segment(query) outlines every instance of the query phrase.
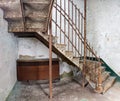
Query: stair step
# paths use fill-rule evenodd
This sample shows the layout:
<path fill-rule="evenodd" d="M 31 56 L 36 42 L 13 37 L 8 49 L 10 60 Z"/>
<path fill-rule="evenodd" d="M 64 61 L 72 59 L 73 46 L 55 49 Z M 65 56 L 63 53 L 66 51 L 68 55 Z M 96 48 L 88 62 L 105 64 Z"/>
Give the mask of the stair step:
<path fill-rule="evenodd" d="M 25 16 L 28 17 L 35 18 L 39 18 L 43 17 L 44 18 L 48 16 L 49 8 L 49 6 L 46 7 L 46 8 L 39 10 L 35 10 L 27 6 L 25 6 L 25 10 L 24 13 L 25 11 Z"/>
<path fill-rule="evenodd" d="M 105 71 L 101 74 L 102 78 L 101 76 L 102 79 L 102 83 L 103 82 L 110 76 L 110 72 Z M 92 82 L 93 81 L 95 84 L 97 81 L 98 76 L 97 75 L 99 74 L 91 73 L 91 75 L 89 75 Z"/>
<path fill-rule="evenodd" d="M 102 91 L 103 95 L 111 86 L 112 88 L 113 83 L 114 84 L 116 77 L 111 76 L 103 83 L 102 87 L 103 85 L 103 93 Z"/>
<path fill-rule="evenodd" d="M 74 55 L 73 51 L 65 51 L 65 53 L 66 57 L 67 57 L 72 60 Z"/>
<path fill-rule="evenodd" d="M 21 20 L 22 21 L 23 20 L 22 15 L 16 14 L 18 13 L 12 14 L 6 14 L 5 12 L 4 19 L 6 19 L 8 21 L 20 21 Z"/>
<path fill-rule="evenodd" d="M 20 2 L 17 0 L 11 0 L 13 1 L 9 0 L 6 0 L 2 1 L 0 0 L 0 4 L 0 8 L 4 9 L 4 11 L 11 11 L 15 10 L 16 11 L 20 10 Z"/>
<path fill-rule="evenodd" d="M 78 66 L 79 66 L 80 60 L 80 58 L 78 57 L 73 57 L 72 61 Z"/>
<path fill-rule="evenodd" d="M 54 46 L 60 51 L 65 54 L 66 46 L 66 44 L 55 44 Z"/>
<path fill-rule="evenodd" d="M 53 44 L 56 44 L 57 42 L 58 37 L 56 36 L 52 36 L 52 40 Z M 48 42 L 49 40 L 49 35 L 46 34 L 42 36 L 45 38 Z"/>
<path fill-rule="evenodd" d="M 86 66 L 89 68 L 95 67 L 99 67 L 99 62 L 98 61 L 86 60 Z"/>
<path fill-rule="evenodd" d="M 75 81 L 82 86 L 83 84 L 83 79 L 82 74 L 80 74 L 78 75 L 73 77 L 74 82 Z M 85 79 L 85 84 L 83 85 L 87 85 L 88 83 L 87 79 L 86 81 Z"/>
<path fill-rule="evenodd" d="M 12 21 L 8 22 L 9 26 L 9 28 L 23 28 L 24 26 L 23 27 L 23 22 L 21 21 L 13 21 L 11 22 Z"/>
<path fill-rule="evenodd" d="M 93 76 L 98 75 L 97 72 L 98 74 L 98 69 L 95 67 L 90 67 L 92 68 L 87 68 L 87 73 L 88 75 L 92 75 Z M 98 67 L 102 69 L 101 70 L 102 73 L 105 72 L 105 67 L 102 66 Z"/>
<path fill-rule="evenodd" d="M 31 0 L 27 1 L 29 0 L 24 0 L 23 2 L 25 7 L 29 7 L 29 9 L 34 10 L 42 10 L 46 8 L 49 9 L 50 1 L 51 0 Z"/>
<path fill-rule="evenodd" d="M 110 76 L 110 72 L 104 71 L 102 74 L 102 82 L 103 82 Z"/>
<path fill-rule="evenodd" d="M 100 66 L 102 74 L 104 72 L 105 72 L 106 67 L 102 66 Z"/>
<path fill-rule="evenodd" d="M 46 22 L 38 22 L 26 21 L 25 26 L 26 28 L 33 29 L 45 29 L 46 27 Z"/>
<path fill-rule="evenodd" d="M 42 3 L 46 4 L 49 4 L 50 2 L 50 0 L 23 0 L 24 3 L 30 3 L 34 4 L 35 3 L 39 3 L 44 4 Z"/>
<path fill-rule="evenodd" d="M 79 65 L 80 70 L 83 70 L 83 63 L 80 62 Z"/>
<path fill-rule="evenodd" d="M 39 31 L 43 32 L 47 31 L 44 29 L 36 28 L 32 29 L 34 28 L 29 28 L 25 29 L 22 27 L 9 27 L 8 30 L 10 32 L 15 32 L 13 33 L 18 32 L 39 32 Z"/>
<path fill-rule="evenodd" d="M 45 11 L 43 12 L 28 12 L 26 11 L 25 15 L 27 18 L 31 18 L 33 20 L 39 20 L 44 18 L 45 20 L 47 18 L 48 14 L 47 10 L 45 13 Z"/>

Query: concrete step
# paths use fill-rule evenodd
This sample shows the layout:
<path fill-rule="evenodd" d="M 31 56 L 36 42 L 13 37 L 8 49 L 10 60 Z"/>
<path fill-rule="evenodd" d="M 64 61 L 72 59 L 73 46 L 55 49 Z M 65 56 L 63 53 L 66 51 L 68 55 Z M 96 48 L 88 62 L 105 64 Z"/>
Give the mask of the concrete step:
<path fill-rule="evenodd" d="M 85 78 L 85 81 L 82 76 L 82 74 L 80 74 L 75 76 L 74 75 L 73 80 L 82 86 L 83 86 L 83 81 L 84 83 L 84 85 L 87 86 L 88 82 Z"/>
<path fill-rule="evenodd" d="M 19 21 L 15 22 L 17 21 L 10 22 L 12 21 L 8 22 L 9 26 L 8 27 L 8 31 L 11 32 L 18 32 L 21 31 L 19 32 L 24 31 L 24 25 L 22 21 Z"/>
<path fill-rule="evenodd" d="M 46 4 L 49 4 L 51 0 L 23 0 L 24 3 L 31 3 L 29 4 L 39 3 L 44 4 L 42 3 Z"/>
<path fill-rule="evenodd" d="M 14 11 L 12 10 L 16 11 L 21 10 L 20 5 L 20 1 L 18 0 L 1 0 L 3 1 L 0 0 L 0 8 L 1 8 L 5 11 Z"/>
<path fill-rule="evenodd" d="M 83 70 L 83 63 L 80 62 L 79 65 L 80 70 Z"/>
<path fill-rule="evenodd" d="M 110 72 L 104 71 L 102 74 L 102 82 L 103 82 L 110 76 Z"/>
<path fill-rule="evenodd" d="M 102 75 L 101 79 L 102 77 L 102 82 L 103 82 L 110 76 L 110 72 L 104 71 L 103 73 L 102 71 L 101 77 Z M 94 81 L 92 82 L 97 83 L 98 75 L 99 74 L 95 74 L 93 72 L 90 76 L 91 81 Z"/>
<path fill-rule="evenodd" d="M 21 20 L 22 21 L 23 20 L 22 15 L 22 13 L 18 11 L 19 12 L 13 11 L 9 11 L 11 12 L 4 12 L 4 18 L 8 21 L 20 21 Z"/>
<path fill-rule="evenodd" d="M 73 64 L 74 62 L 78 67 L 80 63 L 80 58 L 78 57 L 73 57 L 72 62 L 73 60 Z"/>
<path fill-rule="evenodd" d="M 102 91 L 103 95 L 110 87 L 112 87 L 115 81 L 116 77 L 111 76 L 103 83 L 102 87 L 103 85 L 103 93 Z"/>
<path fill-rule="evenodd" d="M 74 55 L 73 51 L 65 51 L 65 53 L 66 57 L 72 60 Z"/>
<path fill-rule="evenodd" d="M 58 37 L 56 36 L 52 36 L 52 40 L 53 44 L 57 44 L 57 41 Z M 49 35 L 45 34 L 43 36 L 48 42 L 49 40 Z"/>
<path fill-rule="evenodd" d="M 32 10 L 42 10 L 47 8 L 47 10 L 48 8 L 49 10 L 50 0 L 29 0 L 29 1 L 27 0 L 23 0 L 23 3 L 25 7 L 27 7 Z"/>
<path fill-rule="evenodd" d="M 97 76 L 98 74 L 98 68 L 97 68 L 93 66 L 94 67 L 88 68 L 86 69 L 86 73 L 91 76 Z M 102 66 L 98 67 L 102 69 L 101 70 L 102 73 L 105 72 L 105 67 Z"/>
<path fill-rule="evenodd" d="M 25 16 L 26 18 L 30 18 L 32 20 L 37 21 L 41 21 L 41 19 L 46 19 L 48 16 L 48 11 L 44 11 L 40 12 L 41 11 L 37 12 L 32 11 L 34 12 L 31 11 L 29 12 L 30 11 L 25 11 Z"/>
<path fill-rule="evenodd" d="M 66 44 L 55 44 L 54 46 L 60 51 L 64 54 L 65 54 L 66 48 Z"/>
<path fill-rule="evenodd" d="M 99 62 L 98 61 L 86 60 L 86 66 L 89 68 L 95 67 L 99 67 Z"/>
<path fill-rule="evenodd" d="M 40 22 L 36 22 L 28 20 L 26 20 L 25 25 L 26 28 L 31 29 L 43 29 L 43 31 L 46 27 L 46 22 L 44 21 Z"/>
<path fill-rule="evenodd" d="M 25 32 L 38 32 L 39 31 L 43 32 L 47 29 L 45 29 L 46 24 L 44 23 L 38 23 L 30 22 L 26 22 L 25 25 Z M 8 22 L 9 26 L 9 32 L 20 32 L 24 31 L 23 28 L 24 30 L 24 25 L 22 21 L 13 21 L 11 22 L 12 21 Z"/>

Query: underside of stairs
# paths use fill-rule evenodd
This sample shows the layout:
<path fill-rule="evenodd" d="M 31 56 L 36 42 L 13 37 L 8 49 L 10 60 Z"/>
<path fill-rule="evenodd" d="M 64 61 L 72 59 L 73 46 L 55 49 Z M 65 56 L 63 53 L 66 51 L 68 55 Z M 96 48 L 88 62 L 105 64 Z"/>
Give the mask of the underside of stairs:
<path fill-rule="evenodd" d="M 77 21 L 74 22 L 72 18 L 68 17 L 69 13 L 68 14 L 63 9 L 58 6 L 60 5 L 55 2 L 53 6 L 53 0 L 7 0 L 4 0 L 0 1 L 0 7 L 3 9 L 4 13 L 4 17 L 8 22 L 8 31 L 13 33 L 17 36 L 20 37 L 35 37 L 42 42 L 48 47 L 49 47 L 49 42 L 50 36 L 48 33 L 47 35 L 49 22 L 51 11 L 51 7 L 54 7 L 55 10 L 60 13 L 60 16 L 62 16 L 66 18 L 68 20 L 64 20 L 64 24 L 68 22 L 68 29 L 67 31 L 62 29 L 61 24 L 59 25 L 58 26 L 57 21 L 53 20 L 56 26 L 55 27 L 60 29 L 59 35 L 55 33 L 56 34 L 50 33 L 54 35 L 52 35 L 52 48 L 53 52 L 57 54 L 62 60 L 67 62 L 69 64 L 78 67 L 78 71 L 83 71 L 74 77 L 74 79 L 78 82 L 80 82 L 84 78 L 91 86 L 94 90 L 95 92 L 102 93 L 106 92 L 113 84 L 115 81 L 115 77 L 110 76 L 110 72 L 106 72 L 105 67 L 103 67 L 101 62 L 93 50 L 87 42 L 86 46 L 86 50 L 90 52 L 91 53 L 88 55 L 87 53 L 86 55 L 91 56 L 91 55 L 97 59 L 95 60 L 87 59 L 85 60 L 83 52 L 84 46 L 86 42 L 84 39 L 83 35 L 80 34 L 79 26 L 77 25 Z M 75 34 L 75 42 L 72 41 L 74 36 L 73 33 L 69 36 L 69 28 L 72 28 L 72 30 Z M 65 43 L 60 42 L 62 38 L 62 36 L 67 39 L 68 43 L 63 42 Z M 76 16 L 80 14 L 81 14 L 78 8 L 76 10 Z M 73 45 L 71 50 L 69 49 L 70 45 L 69 44 Z M 69 3 L 74 4 L 73 1 L 70 0 Z M 84 19 L 83 15 L 80 16 Z M 61 37 L 61 33 L 65 33 L 62 35 Z M 78 43 L 77 45 L 76 43 L 76 39 Z M 80 47 L 83 48 L 79 50 Z M 72 37 L 71 39 L 71 35 L 73 35 Z M 79 46 L 79 44 L 83 45 Z M 60 4 L 61 7 L 61 2 Z"/>

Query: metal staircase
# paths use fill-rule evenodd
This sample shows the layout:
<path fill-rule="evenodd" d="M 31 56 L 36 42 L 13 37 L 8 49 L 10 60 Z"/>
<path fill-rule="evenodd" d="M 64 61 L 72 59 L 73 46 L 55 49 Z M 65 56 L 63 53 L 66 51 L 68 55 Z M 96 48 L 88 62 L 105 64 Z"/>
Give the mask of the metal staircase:
<path fill-rule="evenodd" d="M 16 36 L 21 37 L 35 37 L 42 42 L 48 47 L 50 48 L 50 71 L 51 71 L 52 52 L 51 51 L 53 51 L 62 59 L 68 63 L 77 67 L 81 72 L 82 70 L 82 77 L 81 79 L 75 79 L 79 76 L 73 78 L 79 82 L 82 78 L 82 84 L 84 87 L 85 83 L 85 80 L 87 80 L 95 92 L 102 93 L 106 91 L 112 86 L 115 81 L 115 77 L 110 76 L 110 73 L 106 71 L 104 67 L 102 67 L 102 63 L 99 56 L 97 56 L 97 54 L 91 46 L 86 39 L 86 0 L 85 1 L 85 9 L 84 16 L 81 12 L 73 2 L 72 0 L 55 0 L 57 1 L 51 0 L 1 0 L 0 2 L 0 6 L 4 11 L 4 17 L 8 22 L 8 30 L 9 32 L 13 32 Z M 52 72 L 50 72 L 50 97 L 52 96 L 52 77 L 51 79 Z"/>

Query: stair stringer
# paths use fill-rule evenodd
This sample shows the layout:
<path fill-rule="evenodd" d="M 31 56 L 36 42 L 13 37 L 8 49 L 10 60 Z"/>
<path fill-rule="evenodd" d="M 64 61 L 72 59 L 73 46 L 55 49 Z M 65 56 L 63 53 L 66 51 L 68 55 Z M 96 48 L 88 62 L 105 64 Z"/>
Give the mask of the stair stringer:
<path fill-rule="evenodd" d="M 78 65 L 77 65 L 72 61 L 73 60 L 69 58 L 57 48 L 56 48 L 54 44 L 52 44 L 52 51 L 58 55 L 62 60 L 67 62 L 68 64 L 78 67 L 79 70 L 82 70 L 82 63 L 81 63 Z M 49 48 L 49 42 L 50 41 L 46 40 L 46 38 L 42 37 L 45 35 L 40 33 L 41 32 L 36 32 L 35 35 L 35 37 L 39 40 L 45 45 Z"/>

